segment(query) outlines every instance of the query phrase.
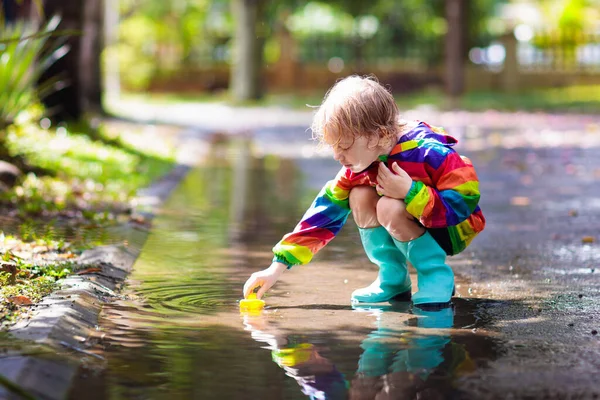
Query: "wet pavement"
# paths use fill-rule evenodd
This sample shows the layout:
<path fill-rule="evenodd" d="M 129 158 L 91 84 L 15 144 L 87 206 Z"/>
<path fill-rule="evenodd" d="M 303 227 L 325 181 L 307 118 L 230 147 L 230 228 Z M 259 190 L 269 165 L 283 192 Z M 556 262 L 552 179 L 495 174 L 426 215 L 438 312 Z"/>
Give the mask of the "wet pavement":
<path fill-rule="evenodd" d="M 596 154 L 600 133 L 593 121 L 572 120 L 559 122 L 551 120 L 543 132 L 529 129 L 533 124 L 516 124 L 511 128 L 466 124 L 447 127 L 461 141 L 458 150 L 472 158 L 481 179 L 482 206 L 489 225 L 464 253 L 449 260 L 457 275 L 457 296 L 452 309 L 426 313 L 402 303 L 372 308 L 353 309 L 348 300 L 353 289 L 369 284 L 377 272 L 362 253 L 358 232 L 352 222 L 309 265 L 288 270 L 266 299 L 267 307 L 261 315 L 239 315 L 238 304 L 243 283 L 251 272 L 269 266 L 271 246 L 293 227 L 323 183 L 339 169 L 326 152 L 316 152 L 303 126 L 259 127 L 244 136 L 201 134 L 208 142 L 206 162 L 191 173 L 163 207 L 130 277 L 127 297 L 105 307 L 96 335 L 88 340 L 89 350 L 105 357 L 105 362 L 90 358 L 80 372 L 70 398 L 302 399 L 309 394 L 323 398 L 492 398 L 597 398 L 600 394 L 596 378 L 600 369 L 600 291 L 598 239 L 600 196 L 600 163 Z"/>

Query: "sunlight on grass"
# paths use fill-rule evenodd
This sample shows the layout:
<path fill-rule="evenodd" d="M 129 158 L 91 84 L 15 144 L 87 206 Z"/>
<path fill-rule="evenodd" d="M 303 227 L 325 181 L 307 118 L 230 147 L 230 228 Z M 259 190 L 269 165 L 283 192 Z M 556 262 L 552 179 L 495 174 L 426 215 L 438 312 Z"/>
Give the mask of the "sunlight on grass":
<path fill-rule="evenodd" d="M 600 85 L 581 85 L 556 88 L 534 89 L 523 92 L 513 93 L 508 93 L 489 91 L 470 92 L 465 94 L 459 103 L 462 109 L 472 111 L 496 110 L 503 111 L 535 111 L 596 112 L 600 111 Z M 263 99 L 241 104 L 234 103 L 227 92 L 209 93 L 124 93 L 120 100 L 156 104 L 199 103 L 221 103 L 234 106 L 269 107 L 280 107 L 311 111 L 307 105 L 318 107 L 327 91 L 323 90 L 308 94 L 290 93 L 267 94 Z M 401 110 L 406 110 L 426 106 L 431 106 L 442 110 L 446 109 L 446 99 L 442 89 L 429 89 L 405 94 L 395 93 L 397 103 Z"/>
<path fill-rule="evenodd" d="M 62 240 L 54 240 L 47 238 L 42 238 L 29 242 L 25 242 L 13 236 L 6 236 L 0 232 L 0 328 L 5 328 L 12 324 L 24 313 L 29 313 L 27 306 L 39 302 L 42 298 L 56 288 L 58 280 L 64 278 L 73 272 L 75 266 L 70 260 L 76 257 Z"/>
<path fill-rule="evenodd" d="M 22 156 L 28 164 L 48 171 L 46 177 L 30 173 L 12 190 L 4 195 L 5 199 L 17 205 L 22 214 L 37 214 L 43 211 L 60 211 L 68 207 L 83 209 L 96 207 L 103 208 L 108 207 L 112 203 L 125 203 L 141 188 L 168 172 L 173 166 L 173 149 L 163 142 L 150 140 L 134 133 L 121 132 L 117 137 L 108 138 L 109 134 L 104 134 L 106 142 L 91 139 L 88 134 L 69 131 L 65 126 L 54 129 L 44 129 L 32 122 L 10 126 L 7 130 L 7 145 L 11 154 Z"/>
<path fill-rule="evenodd" d="M 462 104 L 465 109 L 479 110 L 492 109 L 515 111 L 519 110 L 532 111 L 571 112 L 598 112 L 600 109 L 600 85 L 591 85 L 587 86 L 574 86 L 559 88 L 550 88 L 538 89 L 525 92 L 512 94 L 504 93 L 476 92 L 467 94 L 462 100 Z"/>
<path fill-rule="evenodd" d="M 123 93 L 118 101 L 133 102 L 146 102 L 152 104 L 164 104 L 171 105 L 181 103 L 218 103 L 241 107 L 280 107 L 298 109 L 307 108 L 306 105 L 317 106 L 322 102 L 324 92 L 304 95 L 284 93 L 273 93 L 267 94 L 263 99 L 240 102 L 235 102 L 231 97 L 229 93 L 224 91 L 213 93 L 154 93 L 150 92 L 144 93 Z M 111 109 L 110 101 L 106 108 Z"/>
<path fill-rule="evenodd" d="M 34 107 L 30 113 L 22 112 L 15 123 L 4 130 L 6 147 L 10 156 L 22 159 L 25 165 L 33 171 L 21 177 L 14 187 L 0 195 L 0 207 L 3 219 L 0 234 L 0 329 L 6 329 L 29 312 L 31 304 L 35 304 L 55 289 L 59 280 L 76 271 L 76 254 L 83 249 L 104 244 L 107 232 L 104 228 L 129 220 L 130 201 L 139 189 L 147 186 L 171 170 L 174 165 L 174 145 L 160 135 L 166 131 L 133 124 L 102 122 L 73 124 L 47 128 L 51 121 L 40 118 Z"/>

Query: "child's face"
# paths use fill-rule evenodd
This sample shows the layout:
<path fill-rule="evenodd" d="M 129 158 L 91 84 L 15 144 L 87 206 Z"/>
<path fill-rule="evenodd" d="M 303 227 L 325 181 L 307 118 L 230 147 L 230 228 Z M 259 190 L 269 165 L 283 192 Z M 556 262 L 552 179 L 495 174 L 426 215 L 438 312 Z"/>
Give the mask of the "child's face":
<path fill-rule="evenodd" d="M 345 167 L 356 173 L 365 170 L 371 164 L 378 159 L 378 156 L 382 154 L 382 148 L 378 146 L 377 140 L 375 139 L 362 136 L 352 138 L 343 138 L 336 144 L 332 145 L 335 160 Z"/>

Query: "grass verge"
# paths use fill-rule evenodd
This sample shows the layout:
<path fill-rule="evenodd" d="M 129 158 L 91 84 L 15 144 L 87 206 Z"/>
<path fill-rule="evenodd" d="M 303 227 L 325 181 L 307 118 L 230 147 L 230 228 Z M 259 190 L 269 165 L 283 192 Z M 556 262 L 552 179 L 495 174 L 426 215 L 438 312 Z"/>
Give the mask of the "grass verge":
<path fill-rule="evenodd" d="M 51 127 L 48 119 L 38 119 L 35 111 L 21 114 L 15 123 L 0 133 L 10 156 L 21 159 L 33 172 L 26 173 L 19 178 L 16 185 L 0 194 L 0 264 L 0 327 L 5 329 L 27 314 L 30 306 L 52 291 L 60 279 L 78 271 L 77 256 L 82 250 L 102 243 L 103 237 L 97 233 L 111 226 L 132 220 L 130 202 L 136 192 L 172 169 L 174 165 L 174 146 L 167 141 L 160 128 L 105 121 L 99 121 Z"/>

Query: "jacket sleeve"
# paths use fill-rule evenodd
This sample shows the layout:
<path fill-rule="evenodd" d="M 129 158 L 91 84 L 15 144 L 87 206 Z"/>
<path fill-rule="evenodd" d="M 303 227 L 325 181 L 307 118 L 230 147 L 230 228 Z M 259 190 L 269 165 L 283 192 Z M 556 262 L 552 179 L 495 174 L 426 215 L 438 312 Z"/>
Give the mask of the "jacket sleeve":
<path fill-rule="evenodd" d="M 349 203 L 349 193 L 351 189 L 345 176 L 346 169 L 342 168 L 334 180 L 327 182 L 295 228 L 291 233 L 286 234 L 283 238 L 273 249 L 274 256 L 273 260 L 286 264 L 290 269 L 292 265 L 301 265 L 309 263 L 315 254 L 335 237 L 345 223 L 350 212 Z"/>
<path fill-rule="evenodd" d="M 422 181 L 414 181 L 405 200 L 407 211 L 416 218 L 424 226 L 428 228 L 443 228 L 457 225 L 468 218 L 477 208 L 480 197 L 478 177 L 471 162 L 468 158 L 460 156 L 457 152 L 444 146 L 437 146 L 428 150 L 425 159 L 425 167 L 431 181 L 431 186 L 427 185 Z"/>

